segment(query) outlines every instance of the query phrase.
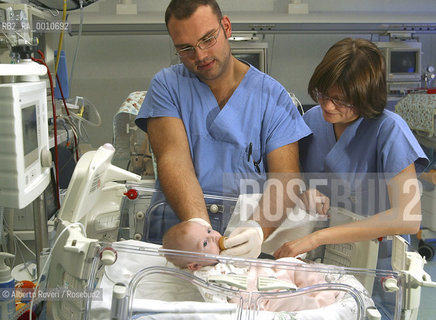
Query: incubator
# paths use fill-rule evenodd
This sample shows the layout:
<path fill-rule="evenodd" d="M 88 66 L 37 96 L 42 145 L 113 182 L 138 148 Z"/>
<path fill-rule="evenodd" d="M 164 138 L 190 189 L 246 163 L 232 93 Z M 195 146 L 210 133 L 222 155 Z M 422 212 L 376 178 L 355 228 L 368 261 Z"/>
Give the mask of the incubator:
<path fill-rule="evenodd" d="M 57 234 L 48 263 L 46 289 L 62 291 L 74 298 L 47 299 L 47 319 L 278 319 L 347 319 L 380 319 L 383 314 L 388 319 L 416 319 L 422 285 L 434 286 L 430 278 L 423 270 L 424 260 L 416 253 L 406 252 L 407 244 L 399 239 L 394 240 L 393 271 L 334 265 L 292 258 L 280 260 L 246 259 L 209 254 L 162 249 L 160 245 L 135 239 L 143 239 L 142 231 L 147 229 L 147 216 L 159 216 L 148 204 L 156 190 L 138 181 L 140 177 L 110 164 L 115 151 L 111 145 L 105 145 L 81 158 L 76 167 L 57 224 Z M 173 256 L 216 263 L 211 269 L 221 268 L 215 274 L 197 273 L 177 267 L 168 261 Z M 217 216 L 230 214 L 240 206 L 240 199 L 206 196 L 209 210 L 214 211 Z M 391 299 L 377 300 L 374 291 L 381 291 Z M 396 301 L 395 305 L 389 306 L 387 300 Z M 141 221 L 140 228 L 134 225 Z M 224 272 L 229 268 L 235 272 Z"/>
<path fill-rule="evenodd" d="M 148 135 L 137 127 L 135 123 L 136 117 L 146 95 L 146 91 L 136 91 L 129 94 L 125 101 L 121 105 L 118 111 L 113 118 L 113 143 L 116 150 L 113 160 L 114 164 L 120 167 L 145 177 L 151 177 L 156 176 L 156 170 L 153 157 L 148 139 Z"/>
<path fill-rule="evenodd" d="M 429 260 L 434 258 L 435 249 L 434 245 L 436 237 L 436 215 L 434 211 L 436 207 L 436 177 L 435 173 L 436 166 L 435 157 L 436 141 L 435 128 L 436 106 L 436 94 L 418 93 L 412 93 L 400 100 L 395 107 L 395 111 L 402 116 L 414 133 L 417 139 L 426 152 L 427 155 L 431 162 L 427 172 L 421 175 L 421 179 L 423 183 L 423 189 L 421 201 L 422 211 L 422 217 L 421 230 L 419 234 L 420 239 L 419 248 L 419 252 Z"/>

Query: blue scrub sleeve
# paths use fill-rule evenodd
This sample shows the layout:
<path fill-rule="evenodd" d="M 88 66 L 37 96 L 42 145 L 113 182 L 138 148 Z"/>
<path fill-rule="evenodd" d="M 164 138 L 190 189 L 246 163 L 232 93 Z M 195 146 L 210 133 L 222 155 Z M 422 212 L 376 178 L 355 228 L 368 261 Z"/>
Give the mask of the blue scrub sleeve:
<path fill-rule="evenodd" d="M 173 82 L 177 81 L 177 77 L 175 73 L 169 69 L 164 69 L 153 77 L 149 88 L 135 121 L 136 125 L 144 131 L 147 132 L 147 119 L 157 117 L 172 117 L 181 118 L 180 111 L 174 102 L 173 96 L 166 84 L 168 82 Z"/>
<path fill-rule="evenodd" d="M 312 132 L 303 119 L 298 111 L 298 110 L 287 92 L 283 89 L 277 101 L 277 105 L 275 107 L 274 112 L 267 110 L 265 117 L 265 119 L 270 124 L 267 126 L 268 130 L 266 137 L 266 152 L 267 154 L 276 149 L 283 146 L 297 141 L 311 134 Z"/>
<path fill-rule="evenodd" d="M 428 165 L 429 161 L 424 152 L 405 121 L 397 115 L 394 115 L 396 121 L 391 120 L 380 128 L 381 131 L 378 137 L 388 137 L 385 139 L 381 139 L 378 141 L 380 153 L 378 160 L 385 174 L 385 178 L 389 180 L 394 176 L 399 173 L 414 162 L 416 171 L 418 175 L 423 172 Z"/>

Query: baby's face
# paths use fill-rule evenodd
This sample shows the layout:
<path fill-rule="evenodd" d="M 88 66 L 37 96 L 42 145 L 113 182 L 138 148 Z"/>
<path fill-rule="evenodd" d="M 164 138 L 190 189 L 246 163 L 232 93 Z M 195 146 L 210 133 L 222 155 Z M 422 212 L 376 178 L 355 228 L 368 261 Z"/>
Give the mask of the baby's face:
<path fill-rule="evenodd" d="M 200 224 L 196 222 L 189 222 L 185 225 L 188 229 L 188 235 L 186 238 L 186 250 L 196 252 L 206 253 L 218 255 L 220 252 L 219 245 L 220 233 L 210 228 Z"/>

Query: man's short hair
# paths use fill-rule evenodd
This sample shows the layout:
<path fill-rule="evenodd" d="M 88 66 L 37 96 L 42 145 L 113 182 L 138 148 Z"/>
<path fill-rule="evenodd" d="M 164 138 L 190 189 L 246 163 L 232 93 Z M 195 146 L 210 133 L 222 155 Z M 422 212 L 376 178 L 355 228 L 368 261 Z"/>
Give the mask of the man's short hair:
<path fill-rule="evenodd" d="M 215 0 L 172 0 L 169 4 L 166 10 L 165 15 L 165 21 L 167 28 L 169 20 L 173 17 L 179 20 L 187 19 L 196 11 L 198 7 L 203 6 L 210 6 L 215 14 L 220 21 L 222 17 L 222 13 L 220 8 L 218 4 Z"/>

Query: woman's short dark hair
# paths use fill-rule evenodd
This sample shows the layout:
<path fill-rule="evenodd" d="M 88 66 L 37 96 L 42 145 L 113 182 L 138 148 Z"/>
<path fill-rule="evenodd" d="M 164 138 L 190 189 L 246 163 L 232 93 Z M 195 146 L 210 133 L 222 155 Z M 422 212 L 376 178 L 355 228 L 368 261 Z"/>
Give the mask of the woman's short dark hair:
<path fill-rule="evenodd" d="M 316 68 L 309 82 L 308 91 L 309 95 L 316 101 L 315 89 L 322 93 L 326 93 L 331 88 L 336 86 L 342 93 L 344 101 L 354 105 L 358 114 L 368 118 L 375 117 L 383 112 L 387 101 L 386 73 L 385 58 L 381 52 L 374 43 L 365 39 L 356 39 L 346 38 L 336 43 L 328 50 L 320 64 Z"/>
<path fill-rule="evenodd" d="M 172 0 L 169 4 L 166 10 L 165 15 L 165 22 L 167 27 L 168 23 L 171 17 L 173 17 L 179 20 L 186 19 L 190 17 L 197 9 L 198 7 L 203 6 L 210 6 L 220 22 L 222 15 L 221 9 L 215 0 Z"/>

